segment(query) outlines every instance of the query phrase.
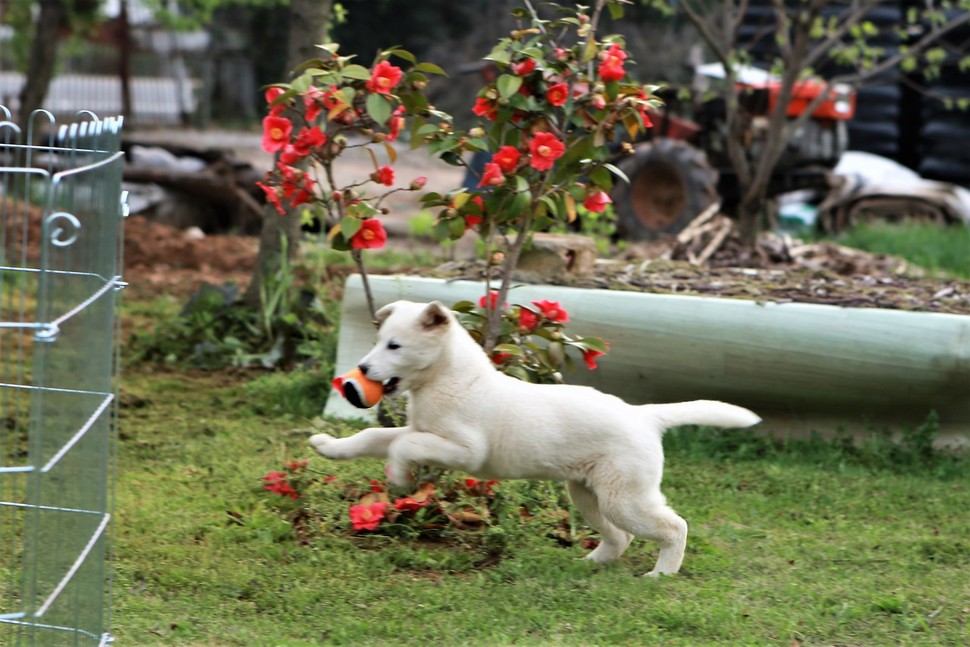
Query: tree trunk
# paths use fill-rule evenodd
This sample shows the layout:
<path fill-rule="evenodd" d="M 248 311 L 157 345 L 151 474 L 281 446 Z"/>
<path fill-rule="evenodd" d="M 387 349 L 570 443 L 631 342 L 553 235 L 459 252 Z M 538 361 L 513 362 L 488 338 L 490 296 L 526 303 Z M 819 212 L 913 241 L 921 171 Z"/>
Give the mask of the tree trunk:
<path fill-rule="evenodd" d="M 69 8 L 65 0 L 39 0 L 40 9 L 30 49 L 25 76 L 25 82 L 20 94 L 19 121 L 26 127 L 31 113 L 42 106 L 54 74 L 62 31 L 69 25 Z"/>
<path fill-rule="evenodd" d="M 262 287 L 268 278 L 275 276 L 282 266 L 283 242 L 285 237 L 287 258 L 291 261 L 296 259 L 299 253 L 301 229 L 298 213 L 293 209 L 281 217 L 272 205 L 267 204 L 264 209 L 257 261 L 253 276 L 242 299 L 249 307 L 260 307 Z M 333 0 L 292 0 L 290 7 L 290 19 L 286 77 L 302 62 L 318 56 L 319 50 L 314 46 L 325 41 Z"/>

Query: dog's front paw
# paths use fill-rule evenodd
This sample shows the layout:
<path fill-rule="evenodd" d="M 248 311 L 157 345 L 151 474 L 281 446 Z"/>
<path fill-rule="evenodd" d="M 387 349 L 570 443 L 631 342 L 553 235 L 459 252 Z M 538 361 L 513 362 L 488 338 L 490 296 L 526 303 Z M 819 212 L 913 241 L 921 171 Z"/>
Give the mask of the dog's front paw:
<path fill-rule="evenodd" d="M 414 479 L 411 470 L 405 466 L 388 463 L 385 467 L 385 472 L 389 485 L 393 488 L 400 490 L 408 490 L 412 488 L 414 484 Z"/>
<path fill-rule="evenodd" d="M 337 439 L 330 435 L 325 433 L 318 433 L 311 436 L 309 440 L 310 445 L 320 454 L 329 458 L 339 458 L 336 446 Z"/>

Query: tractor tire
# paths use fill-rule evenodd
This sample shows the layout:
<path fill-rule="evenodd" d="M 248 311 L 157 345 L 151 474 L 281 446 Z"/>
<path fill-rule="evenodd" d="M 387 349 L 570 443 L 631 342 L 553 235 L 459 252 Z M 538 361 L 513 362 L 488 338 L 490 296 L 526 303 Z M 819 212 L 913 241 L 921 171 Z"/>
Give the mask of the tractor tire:
<path fill-rule="evenodd" d="M 717 189 L 718 173 L 709 165 L 706 155 L 700 150 L 681 140 L 659 138 L 637 145 L 634 153 L 620 162 L 618 166 L 629 179 L 629 184 L 621 180 L 615 184 L 612 196 L 617 217 L 617 230 L 621 239 L 631 241 L 654 239 L 679 232 L 694 218 L 718 199 Z"/>

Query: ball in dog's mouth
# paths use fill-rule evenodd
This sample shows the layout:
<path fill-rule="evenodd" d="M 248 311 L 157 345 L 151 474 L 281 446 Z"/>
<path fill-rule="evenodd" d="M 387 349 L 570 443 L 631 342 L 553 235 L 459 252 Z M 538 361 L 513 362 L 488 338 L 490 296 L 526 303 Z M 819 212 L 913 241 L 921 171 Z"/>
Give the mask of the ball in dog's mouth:
<path fill-rule="evenodd" d="M 384 396 L 391 396 L 395 394 L 399 385 L 400 381 L 400 377 L 393 377 L 383 383 L 383 388 Z"/>

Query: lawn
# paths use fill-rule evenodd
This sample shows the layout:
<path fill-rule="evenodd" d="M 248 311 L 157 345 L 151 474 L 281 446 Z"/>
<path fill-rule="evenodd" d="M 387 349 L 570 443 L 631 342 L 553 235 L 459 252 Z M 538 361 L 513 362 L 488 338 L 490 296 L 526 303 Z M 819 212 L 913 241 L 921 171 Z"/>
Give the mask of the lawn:
<path fill-rule="evenodd" d="M 342 520 L 348 505 L 322 483 L 325 475 L 363 486 L 384 472 L 374 460 L 337 464 L 311 455 L 306 445 L 306 411 L 320 410 L 305 386 L 314 376 L 262 376 L 239 372 L 190 372 L 133 367 L 124 374 L 116 495 L 114 610 L 111 629 L 122 645 L 458 645 L 774 644 L 807 645 L 965 644 L 970 641 L 970 466 L 967 462 L 928 454 L 924 444 L 894 448 L 878 438 L 860 448 L 814 441 L 771 443 L 743 431 L 680 430 L 669 434 L 665 494 L 692 528 L 682 574 L 657 580 L 637 576 L 652 568 L 656 546 L 638 540 L 618 563 L 601 568 L 579 559 L 587 551 L 554 531 L 569 509 L 558 485 L 502 482 L 495 487 L 511 511 L 528 499 L 532 515 L 506 514 L 482 530 L 456 531 L 436 542 L 352 532 Z M 262 475 L 303 457 L 319 481 L 300 502 L 262 490 Z M 291 522 L 297 509 L 308 511 L 299 532 Z M 577 519 L 572 533 L 587 534 Z M 352 433 L 341 424 L 332 433 Z"/>

